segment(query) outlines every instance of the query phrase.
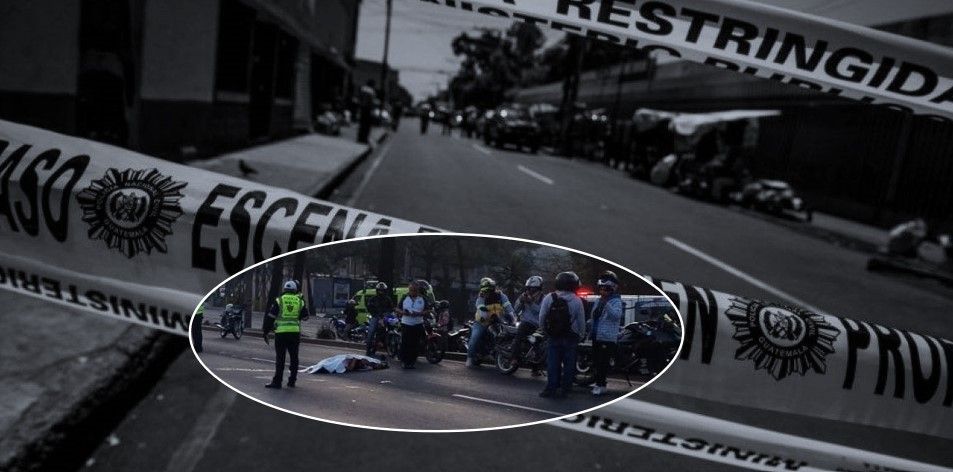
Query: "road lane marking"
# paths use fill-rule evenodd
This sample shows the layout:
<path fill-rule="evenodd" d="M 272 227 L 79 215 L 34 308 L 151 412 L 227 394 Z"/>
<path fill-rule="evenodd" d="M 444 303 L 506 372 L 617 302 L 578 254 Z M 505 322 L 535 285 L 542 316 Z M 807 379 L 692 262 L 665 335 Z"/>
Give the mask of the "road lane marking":
<path fill-rule="evenodd" d="M 238 394 L 221 385 L 218 390 L 205 405 L 202 412 L 196 420 L 192 429 L 176 449 L 175 453 L 164 468 L 165 472 L 193 472 L 204 454 L 207 446 L 215 436 L 222 422 L 227 415 Z"/>
<path fill-rule="evenodd" d="M 273 363 L 276 362 L 272 359 L 266 359 L 254 357 L 250 357 L 249 359 L 261 362 Z"/>
<path fill-rule="evenodd" d="M 745 281 L 774 295 L 784 299 L 818 314 L 829 316 L 826 312 L 796 297 L 750 275 L 708 254 L 669 236 L 662 238 L 668 243 L 713 265 Z"/>
<path fill-rule="evenodd" d="M 553 180 L 526 167 L 522 165 L 517 165 L 518 169 L 523 172 L 533 177 L 542 182 L 551 185 L 555 184 Z"/>
<path fill-rule="evenodd" d="M 481 145 L 476 143 L 472 143 L 472 147 L 478 151 L 486 155 L 491 155 L 492 153 L 493 152 Z"/>
<path fill-rule="evenodd" d="M 220 368 L 215 368 L 216 371 L 227 371 L 250 372 L 268 372 L 273 369 L 264 369 L 244 368 L 240 368 L 222 367 Z"/>
<path fill-rule="evenodd" d="M 351 196 L 344 205 L 353 207 L 363 192 L 388 152 L 393 141 L 393 139 L 388 139 L 383 145 L 371 166 L 365 174 Z"/>
<path fill-rule="evenodd" d="M 509 403 L 476 397 L 459 394 L 452 394 L 453 397 L 461 398 L 474 401 L 487 403 L 514 408 L 557 416 L 563 416 L 567 414 L 564 412 L 557 412 Z"/>

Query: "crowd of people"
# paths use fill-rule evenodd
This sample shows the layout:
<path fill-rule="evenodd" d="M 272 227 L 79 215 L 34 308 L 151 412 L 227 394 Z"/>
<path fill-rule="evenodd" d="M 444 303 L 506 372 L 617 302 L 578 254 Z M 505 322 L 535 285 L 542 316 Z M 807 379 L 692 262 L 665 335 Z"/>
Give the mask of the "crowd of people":
<path fill-rule="evenodd" d="M 514 359 L 520 359 L 525 349 L 526 339 L 534 333 L 541 332 L 546 340 L 545 366 L 547 379 L 541 397 L 565 398 L 572 390 L 576 370 L 577 346 L 588 338 L 592 340 L 595 380 L 591 392 L 594 396 L 608 393 L 606 380 L 611 358 L 615 353 L 623 312 L 618 276 L 612 271 L 604 271 L 596 282 L 601 296 L 590 311 L 591 328 L 587 326 L 587 317 L 582 299 L 576 294 L 581 281 L 573 271 L 558 273 L 553 282 L 554 290 L 545 294 L 543 277 L 537 275 L 529 276 L 514 305 L 491 277 L 482 277 L 474 304 L 474 314 L 467 346 L 467 368 L 478 368 L 491 326 L 498 324 L 516 325 L 516 335 L 511 351 Z M 436 301 L 431 285 L 422 279 L 408 283 L 406 294 L 396 301 L 388 285 L 382 281 L 376 284 L 375 294 L 366 300 L 367 314 L 366 356 L 375 357 L 388 317 L 396 316 L 399 321 L 401 337 L 398 357 L 404 369 L 414 369 L 428 330 L 433 329 L 446 336 L 454 326 L 448 300 Z M 272 380 L 264 387 L 272 389 L 282 389 L 286 357 L 289 374 L 285 387 L 294 388 L 298 372 L 301 323 L 311 315 L 297 281 L 290 280 L 283 283 L 282 293 L 268 305 L 262 329 L 265 342 L 269 342 L 269 333 L 274 332 L 275 370 Z M 350 300 L 345 310 L 345 318 L 350 326 L 356 324 L 357 311 L 355 300 Z M 201 331 L 198 327 L 198 338 L 193 337 L 197 352 L 202 352 Z M 532 365 L 532 376 L 541 376 L 540 366 Z M 195 316 L 202 316 L 202 308 Z"/>
<path fill-rule="evenodd" d="M 575 375 L 577 346 L 588 337 L 592 339 L 595 374 L 592 395 L 602 395 L 608 392 L 606 380 L 611 357 L 615 352 L 623 311 L 618 277 L 613 271 L 606 271 L 596 280 L 601 295 L 588 314 L 593 326 L 587 330 L 587 318 L 582 300 L 576 293 L 581 281 L 574 272 L 568 271 L 556 275 L 553 292 L 544 293 L 544 279 L 537 274 L 528 278 L 514 305 L 491 277 L 484 277 L 480 282 L 479 293 L 474 302 L 474 316 L 467 347 L 467 368 L 478 368 L 490 327 L 495 323 L 516 324 L 517 332 L 512 350 L 514 358 L 521 358 L 527 337 L 538 331 L 543 333 L 547 341 L 546 366 L 547 384 L 539 396 L 561 398 L 571 393 Z M 367 301 L 368 317 L 368 334 L 366 340 L 366 355 L 375 356 L 380 335 L 386 327 L 385 320 L 392 312 L 400 318 L 401 343 L 398 357 L 405 369 L 414 369 L 425 334 L 425 320 L 433 319 L 437 330 L 447 333 L 453 325 L 447 300 L 435 302 L 429 284 L 423 281 L 413 281 L 408 286 L 408 292 L 395 306 L 393 297 L 386 283 L 378 282 L 374 296 Z M 534 376 L 542 375 L 537 366 L 532 366 Z"/>

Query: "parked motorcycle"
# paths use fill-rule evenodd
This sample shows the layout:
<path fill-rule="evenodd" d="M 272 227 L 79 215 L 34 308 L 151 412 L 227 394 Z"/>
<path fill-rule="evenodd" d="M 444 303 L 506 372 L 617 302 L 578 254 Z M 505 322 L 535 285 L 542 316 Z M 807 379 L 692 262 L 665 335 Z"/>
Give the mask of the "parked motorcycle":
<path fill-rule="evenodd" d="M 220 330 L 220 337 L 224 338 L 230 333 L 236 340 L 241 339 L 244 331 L 244 318 L 243 311 L 241 308 L 228 305 L 221 315 L 220 321 L 216 325 Z"/>
<path fill-rule="evenodd" d="M 329 321 L 329 325 L 331 329 L 334 333 L 335 337 L 340 340 L 349 340 L 349 331 L 346 323 L 343 317 L 339 315 L 333 315 Z"/>
<path fill-rule="evenodd" d="M 498 371 L 506 376 L 515 372 L 521 366 L 530 366 L 537 371 L 544 371 L 546 358 L 546 338 L 541 332 L 537 331 L 530 334 L 522 339 L 518 339 L 518 326 L 501 325 L 500 335 L 496 338 L 496 366 Z M 518 343 L 522 343 L 521 355 L 514 357 L 514 347 Z"/>
<path fill-rule="evenodd" d="M 439 333 L 432 329 L 432 321 L 427 317 L 425 317 L 424 325 L 425 335 L 421 342 L 420 351 L 423 352 L 428 362 L 436 364 L 442 361 L 446 350 L 441 348 L 442 341 Z M 387 327 L 386 344 L 388 354 L 392 357 L 399 358 L 400 348 L 402 340 L 402 335 L 399 321 L 394 318 L 395 323 L 391 324 L 386 318 Z"/>
<path fill-rule="evenodd" d="M 677 352 L 681 337 L 681 330 L 675 321 L 666 315 L 659 318 L 630 323 L 623 327 L 619 335 L 617 353 L 610 361 L 610 371 L 623 372 L 627 380 L 631 385 L 630 375 L 654 376 L 663 370 L 672 360 Z M 580 344 L 577 353 L 577 369 L 576 382 L 581 385 L 587 385 L 594 381 L 595 369 L 593 364 L 592 343 Z"/>

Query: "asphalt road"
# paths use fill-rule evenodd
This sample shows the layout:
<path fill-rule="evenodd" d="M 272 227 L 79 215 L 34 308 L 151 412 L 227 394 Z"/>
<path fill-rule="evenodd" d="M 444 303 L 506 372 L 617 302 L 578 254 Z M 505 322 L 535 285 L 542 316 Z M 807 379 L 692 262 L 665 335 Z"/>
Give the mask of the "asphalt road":
<path fill-rule="evenodd" d="M 624 380 L 610 379 L 610 393 L 602 397 L 594 397 L 579 386 L 567 399 L 545 399 L 537 396 L 545 383 L 545 377 L 533 378 L 525 368 L 509 376 L 500 375 L 491 365 L 470 370 L 460 361 L 446 359 L 438 364 L 431 364 L 421 357 L 413 370 L 404 370 L 391 358 L 392 368 L 343 374 L 300 374 L 296 389 L 273 390 L 262 387 L 272 379 L 274 350 L 259 338 L 247 337 L 240 341 L 211 337 L 204 345 L 200 358 L 203 364 L 221 380 L 237 390 L 262 402 L 308 416 L 348 424 L 385 428 L 427 430 L 454 430 L 501 427 L 542 421 L 593 408 L 627 393 L 641 385 L 628 386 Z M 330 356 L 349 353 L 364 354 L 361 350 L 331 346 L 301 343 L 300 348 L 300 365 L 302 369 Z"/>
<path fill-rule="evenodd" d="M 414 121 L 406 120 L 399 132 L 348 180 L 331 199 L 455 231 L 502 234 L 564 245 L 605 257 L 639 272 L 739 294 L 773 300 L 784 299 L 778 292 L 824 311 L 933 335 L 953 337 L 948 319 L 953 296 L 949 291 L 924 282 L 866 272 L 866 255 L 742 212 L 684 198 L 595 164 L 484 147 L 477 141 L 431 134 L 420 137 Z M 92 457 L 94 470 L 250 470 L 327 467 L 349 470 L 387 467 L 396 470 L 456 470 L 461 472 L 520 468 L 528 470 L 737 470 L 728 466 L 561 430 L 545 425 L 488 432 L 447 435 L 415 435 L 362 430 L 284 415 L 233 394 L 208 376 L 190 357 L 183 356 L 156 388 L 156 395 L 139 406 L 116 432 L 120 446 L 105 445 Z M 953 442 L 922 435 L 728 405 L 654 391 L 651 386 L 636 394 L 638 398 L 719 418 L 892 455 L 949 466 L 953 465 Z M 691 247 L 751 276 L 745 281 L 683 248 Z M 149 459 L 142 458 L 141 448 L 149 450 Z"/>

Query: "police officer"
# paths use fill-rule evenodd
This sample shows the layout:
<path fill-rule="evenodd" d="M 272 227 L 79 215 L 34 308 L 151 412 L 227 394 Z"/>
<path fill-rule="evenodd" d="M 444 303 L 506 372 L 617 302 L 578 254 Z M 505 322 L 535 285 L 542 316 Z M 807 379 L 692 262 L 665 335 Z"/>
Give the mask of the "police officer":
<path fill-rule="evenodd" d="M 266 388 L 280 389 L 282 385 L 282 379 L 286 353 L 290 356 L 289 377 L 287 387 L 294 388 L 298 369 L 298 357 L 300 338 L 300 321 L 307 319 L 309 315 L 308 311 L 298 293 L 298 288 L 295 282 L 290 280 L 284 283 L 283 292 L 270 307 L 267 313 L 266 324 L 263 330 L 267 343 L 267 334 L 272 326 L 275 332 L 275 348 L 276 354 L 275 373 L 271 383 L 267 384 Z M 267 322 L 270 317 L 271 327 Z"/>
<path fill-rule="evenodd" d="M 204 318 L 204 301 L 194 313 L 192 322 L 190 326 L 193 346 L 196 352 L 199 353 L 203 352 L 203 347 L 202 326 Z"/>

